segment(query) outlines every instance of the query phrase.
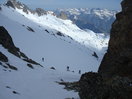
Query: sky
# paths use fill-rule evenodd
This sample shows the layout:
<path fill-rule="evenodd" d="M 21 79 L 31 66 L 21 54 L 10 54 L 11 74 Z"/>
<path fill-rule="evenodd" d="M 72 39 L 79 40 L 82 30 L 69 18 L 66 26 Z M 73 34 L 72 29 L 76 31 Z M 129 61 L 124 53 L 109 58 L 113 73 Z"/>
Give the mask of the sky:
<path fill-rule="evenodd" d="M 120 2 L 123 0 L 18 0 L 16 1 L 20 1 L 24 3 L 30 7 L 32 8 L 36 8 L 40 7 L 38 8 L 43 8 L 49 10 L 47 9 L 51 10 L 59 8 L 105 8 L 113 10 L 118 10 L 122 9 L 120 7 Z M 0 3 L 5 1 L 7 0 L 0 0 Z"/>

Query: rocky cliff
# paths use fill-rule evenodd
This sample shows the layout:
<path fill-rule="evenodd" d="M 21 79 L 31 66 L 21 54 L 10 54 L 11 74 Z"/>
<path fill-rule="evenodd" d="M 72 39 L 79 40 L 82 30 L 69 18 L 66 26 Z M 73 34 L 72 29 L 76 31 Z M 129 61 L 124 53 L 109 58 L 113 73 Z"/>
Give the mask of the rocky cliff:
<path fill-rule="evenodd" d="M 102 74 L 106 77 L 111 77 L 115 75 L 132 78 L 132 0 L 125 0 L 121 3 L 122 7 L 122 12 L 118 13 L 116 16 L 117 19 L 116 20 L 113 24 L 112 26 L 110 39 L 109 44 L 108 50 L 104 57 L 102 62 L 99 68 L 98 72 Z"/>
<path fill-rule="evenodd" d="M 93 73 L 91 72 L 83 74 L 79 82 L 79 94 L 81 99 L 132 99 L 132 55 L 132 11 L 132 0 L 125 0 L 121 2 L 122 8 L 122 12 L 118 13 L 116 16 L 117 19 L 115 21 L 112 26 L 111 33 L 108 50 L 103 59 L 98 71 L 98 73 Z"/>

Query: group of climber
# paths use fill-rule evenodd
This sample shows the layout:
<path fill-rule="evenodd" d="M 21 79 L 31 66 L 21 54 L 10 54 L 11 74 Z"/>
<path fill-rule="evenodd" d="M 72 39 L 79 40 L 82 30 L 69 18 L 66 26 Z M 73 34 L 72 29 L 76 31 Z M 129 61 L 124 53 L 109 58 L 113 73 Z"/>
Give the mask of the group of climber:
<path fill-rule="evenodd" d="M 70 71 L 70 67 L 68 65 L 67 67 L 67 71 Z M 43 63 L 45 60 L 43 57 L 42 59 Z M 79 70 L 78 73 L 81 74 L 81 70 Z M 74 72 L 73 70 L 72 72 Z"/>
<path fill-rule="evenodd" d="M 70 67 L 68 65 L 67 67 L 67 71 L 70 71 Z M 78 73 L 81 74 L 81 70 L 79 70 Z M 74 72 L 73 70 L 72 72 Z"/>

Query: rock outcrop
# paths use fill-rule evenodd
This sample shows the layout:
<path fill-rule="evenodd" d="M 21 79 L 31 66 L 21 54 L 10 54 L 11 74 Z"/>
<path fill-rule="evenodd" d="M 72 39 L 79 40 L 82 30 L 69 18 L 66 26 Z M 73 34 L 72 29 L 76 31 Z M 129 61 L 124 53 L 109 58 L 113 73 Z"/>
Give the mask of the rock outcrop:
<path fill-rule="evenodd" d="M 130 86 L 131 80 L 128 79 L 128 78 L 116 76 L 106 81 L 106 79 L 105 81 L 101 74 L 97 73 L 88 72 L 90 73 L 83 74 L 79 82 L 80 89 L 79 92 L 80 99 L 132 99 L 132 87 Z"/>
<path fill-rule="evenodd" d="M 8 33 L 8 32 L 4 27 L 0 26 L 0 44 L 5 48 L 11 53 L 18 57 L 20 57 L 19 52 L 20 51 L 19 48 L 15 47 L 15 46 L 11 37 Z"/>
<path fill-rule="evenodd" d="M 125 0 L 121 3 L 122 7 L 122 12 L 118 13 L 116 16 L 117 19 L 116 20 L 113 24 L 112 26 L 110 39 L 109 44 L 108 50 L 103 59 L 98 71 L 100 73 L 105 77 L 111 77 L 115 75 L 117 75 L 123 77 L 128 77 L 132 79 L 132 0 Z"/>
<path fill-rule="evenodd" d="M 0 45 L 1 45 L 5 48 L 11 53 L 16 56 L 23 59 L 25 61 L 29 63 L 42 66 L 43 65 L 41 65 L 33 60 L 29 58 L 22 52 L 21 52 L 19 48 L 17 48 L 13 42 L 13 41 L 7 30 L 2 26 L 0 26 Z M 0 61 L 7 62 L 8 62 L 8 58 L 4 55 L 5 54 L 0 52 Z"/>
<path fill-rule="evenodd" d="M 11 0 L 7 1 L 6 5 L 9 7 L 9 6 L 15 9 L 15 4 L 16 0 Z"/>
<path fill-rule="evenodd" d="M 8 62 L 8 58 L 1 52 L 0 53 L 0 61 L 4 62 Z"/>
<path fill-rule="evenodd" d="M 0 4 L 0 6 L 0 12 L 2 9 Z"/>
<path fill-rule="evenodd" d="M 39 15 L 37 16 L 41 16 L 47 14 L 47 11 L 46 11 L 41 8 L 36 8 L 35 12 Z"/>
<path fill-rule="evenodd" d="M 22 9 L 23 11 L 24 12 L 28 14 L 30 10 L 31 13 L 33 11 L 26 6 L 27 5 L 20 3 L 22 2 L 18 2 L 15 0 L 8 0 L 6 4 L 6 6 L 11 7 L 15 9 L 18 8 L 18 9 Z"/>

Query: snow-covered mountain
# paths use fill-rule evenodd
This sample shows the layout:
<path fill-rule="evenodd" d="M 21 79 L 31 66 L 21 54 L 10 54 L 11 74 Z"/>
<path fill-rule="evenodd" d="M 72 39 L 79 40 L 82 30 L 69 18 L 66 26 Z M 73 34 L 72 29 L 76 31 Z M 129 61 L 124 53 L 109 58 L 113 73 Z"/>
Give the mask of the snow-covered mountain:
<path fill-rule="evenodd" d="M 8 0 L 8 2 L 0 7 L 0 26 L 3 26 L 7 30 L 9 34 L 12 38 L 15 45 L 24 53 L 29 57 L 42 65 L 44 67 L 34 65 L 34 64 L 29 65 L 28 61 L 23 61 L 23 57 L 17 57 L 0 44 L 0 52 L 4 54 L 8 58 L 8 62 L 1 61 L 0 57 L 0 77 L 1 81 L 0 86 L 0 95 L 2 99 L 30 99 L 28 98 L 35 99 L 63 99 L 70 98 L 74 97 L 74 99 L 80 98 L 76 92 L 69 92 L 62 88 L 64 87 L 59 85 L 55 82 L 60 80 L 69 81 L 75 81 L 79 80 L 80 76 L 78 72 L 80 69 L 82 73 L 89 71 L 97 71 L 98 67 L 107 48 L 107 44 L 110 37 L 107 37 L 103 34 L 96 34 L 90 30 L 84 31 L 79 28 L 69 20 L 63 20 L 56 17 L 53 13 L 49 11 L 43 14 L 43 10 L 40 14 L 33 11 L 28 8 L 23 4 L 14 0 Z M 18 69 L 13 71 L 12 68 L 6 68 L 6 64 L 10 64 Z M 71 71 L 67 71 L 67 67 L 68 65 Z"/>
<path fill-rule="evenodd" d="M 66 15 L 67 17 L 68 18 L 73 21 L 76 25 L 82 29 L 89 29 L 97 33 L 109 33 L 111 28 L 111 25 L 115 19 L 115 15 L 117 12 L 117 11 L 105 9 L 95 8 L 89 9 L 91 8 L 71 8 L 67 9 L 59 9 L 54 12 L 58 15 L 58 17 L 63 14 L 63 16 Z"/>

